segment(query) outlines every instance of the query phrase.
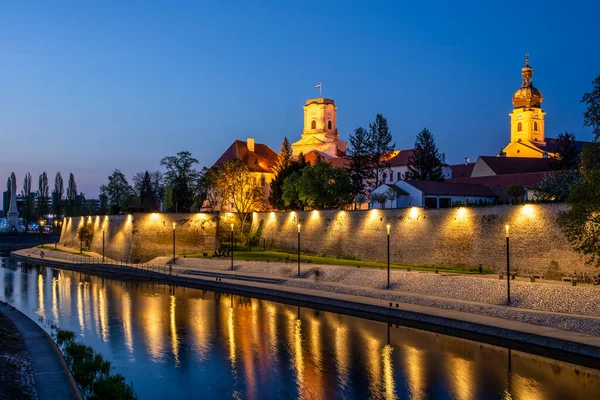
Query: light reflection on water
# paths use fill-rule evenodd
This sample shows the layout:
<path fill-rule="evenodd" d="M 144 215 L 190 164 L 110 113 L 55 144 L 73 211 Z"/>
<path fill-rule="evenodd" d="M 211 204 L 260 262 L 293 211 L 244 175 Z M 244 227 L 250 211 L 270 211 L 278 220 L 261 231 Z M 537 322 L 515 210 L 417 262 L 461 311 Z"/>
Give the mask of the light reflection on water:
<path fill-rule="evenodd" d="M 82 341 L 93 346 L 112 362 L 116 370 L 130 379 L 141 398 L 236 398 L 253 399 L 276 398 L 331 399 L 337 398 L 414 399 L 531 399 L 600 398 L 600 371 L 513 351 L 493 346 L 409 328 L 389 327 L 384 323 L 268 301 L 196 289 L 174 288 L 158 284 L 115 280 L 78 273 L 31 266 L 17 266 L 10 260 L 0 268 L 0 297 L 36 319 L 40 317 L 76 332 Z"/>

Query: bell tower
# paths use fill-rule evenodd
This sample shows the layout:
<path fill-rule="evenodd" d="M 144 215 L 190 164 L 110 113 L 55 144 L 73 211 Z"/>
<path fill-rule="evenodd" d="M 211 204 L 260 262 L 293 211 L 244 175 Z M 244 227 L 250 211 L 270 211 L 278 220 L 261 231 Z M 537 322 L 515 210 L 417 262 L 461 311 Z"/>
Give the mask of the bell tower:
<path fill-rule="evenodd" d="M 292 145 L 293 156 L 297 156 L 301 153 L 306 154 L 314 150 L 319 151 L 333 157 L 339 157 L 346 149 L 347 143 L 339 139 L 336 122 L 336 116 L 337 108 L 331 99 L 321 97 L 306 100 L 304 107 L 304 125 L 301 136 L 301 139 Z"/>
<path fill-rule="evenodd" d="M 545 145 L 545 131 L 544 127 L 545 123 L 544 119 L 545 113 L 540 106 L 543 100 L 541 92 L 533 86 L 533 70 L 528 61 L 528 53 L 526 56 L 526 63 L 522 70 L 522 86 L 515 93 L 513 97 L 513 111 L 510 115 L 511 119 L 511 143 L 527 141 L 533 142 L 541 145 Z"/>

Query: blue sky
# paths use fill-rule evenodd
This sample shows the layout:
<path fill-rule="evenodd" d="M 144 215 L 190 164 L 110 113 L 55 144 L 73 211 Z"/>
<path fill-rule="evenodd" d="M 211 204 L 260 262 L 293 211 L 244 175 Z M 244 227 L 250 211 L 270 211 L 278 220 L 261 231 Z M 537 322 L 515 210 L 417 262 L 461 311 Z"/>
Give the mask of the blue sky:
<path fill-rule="evenodd" d="M 296 141 L 301 134 L 304 100 L 319 94 L 314 85 L 322 81 L 325 96 L 334 99 L 338 108 L 338 131 L 345 140 L 355 128 L 367 125 L 378 112 L 387 117 L 397 148 L 411 148 L 418 131 L 428 126 L 449 163 L 463 162 L 465 156 L 494 155 L 509 141 L 509 116 L 512 94 L 520 85 L 520 71 L 527 51 L 534 70 L 534 85 L 543 92 L 547 136 L 552 137 L 566 130 L 574 132 L 580 140 L 591 140 L 591 130 L 583 128 L 581 96 L 591 89 L 591 80 L 600 73 L 600 52 L 596 22 L 600 7 L 595 1 L 546 2 L 530 1 L 521 3 L 466 1 L 407 2 L 403 1 L 304 1 L 210 1 L 1 2 L 0 6 L 0 130 L 1 134 L 0 185 L 15 170 L 19 183 L 26 171 L 37 177 L 45 169 L 53 177 L 57 170 L 75 173 L 80 189 L 93 198 L 112 170 L 118 167 L 129 176 L 138 171 L 159 169 L 159 159 L 185 149 L 209 167 L 234 140 L 254 137 L 277 151 L 284 136 Z"/>

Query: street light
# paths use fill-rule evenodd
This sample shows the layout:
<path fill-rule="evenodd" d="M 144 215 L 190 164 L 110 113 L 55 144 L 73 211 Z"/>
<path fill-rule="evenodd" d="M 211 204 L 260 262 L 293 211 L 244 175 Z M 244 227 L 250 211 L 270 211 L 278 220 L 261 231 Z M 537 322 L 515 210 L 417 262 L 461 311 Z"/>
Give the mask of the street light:
<path fill-rule="evenodd" d="M 175 231 L 176 229 L 176 222 L 174 222 L 172 223 L 173 231 L 173 261 L 169 269 L 171 274 L 172 269 L 172 265 L 175 263 L 176 257 L 176 249 L 175 245 L 176 235 Z"/>
<path fill-rule="evenodd" d="M 42 220 L 39 221 L 40 231 L 40 247 L 43 247 L 43 229 L 46 221 L 42 219 Z"/>
<path fill-rule="evenodd" d="M 507 225 L 505 225 L 506 237 L 506 259 L 507 265 L 506 263 L 507 285 L 507 305 L 510 305 L 511 300 L 510 299 L 510 241 L 509 243 L 510 237 L 510 227 L 507 223 Z"/>
<path fill-rule="evenodd" d="M 58 224 L 58 220 L 54 219 L 53 224 L 54 224 L 54 228 L 53 231 L 55 235 L 56 233 L 56 232 Z M 57 241 L 55 241 L 55 250 L 57 250 Z"/>
<path fill-rule="evenodd" d="M 103 229 L 102 234 L 102 263 L 106 262 L 105 261 L 105 232 Z"/>
<path fill-rule="evenodd" d="M 390 281 L 390 230 L 391 226 L 392 225 L 388 224 L 386 225 L 387 231 L 387 288 L 389 289 L 391 288 Z"/>
<path fill-rule="evenodd" d="M 298 244 L 298 255 L 297 259 L 298 263 L 298 276 L 300 276 L 300 242 L 301 228 L 301 224 L 298 224 L 297 226 Z"/>
<path fill-rule="evenodd" d="M 230 246 L 231 264 L 231 270 L 235 269 L 234 268 L 234 262 L 233 264 L 234 256 L 234 248 L 233 244 L 234 238 L 234 225 L 235 224 L 231 223 L 230 240 Z"/>

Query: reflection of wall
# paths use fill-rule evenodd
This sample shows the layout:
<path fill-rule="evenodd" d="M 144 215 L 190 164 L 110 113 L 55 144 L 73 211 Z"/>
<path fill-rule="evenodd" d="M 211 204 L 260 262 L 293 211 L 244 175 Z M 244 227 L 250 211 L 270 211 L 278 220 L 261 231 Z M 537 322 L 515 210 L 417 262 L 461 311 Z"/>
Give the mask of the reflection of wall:
<path fill-rule="evenodd" d="M 557 260 L 563 272 L 590 270 L 579 255 L 573 252 L 556 223 L 556 216 L 567 206 L 550 204 L 540 205 L 527 205 L 435 210 L 411 209 L 355 211 L 315 211 L 295 213 L 257 213 L 253 215 L 254 223 L 264 220 L 265 226 L 263 235 L 269 247 L 295 249 L 297 245 L 297 222 L 302 224 L 302 250 L 310 253 L 356 257 L 369 260 L 386 260 L 386 224 L 391 224 L 391 261 L 413 264 L 488 266 L 501 272 L 506 266 L 505 224 L 511 224 L 511 267 L 522 274 L 546 271 L 551 261 Z"/>
<path fill-rule="evenodd" d="M 176 250 L 177 254 L 196 252 L 211 252 L 215 249 L 217 230 L 217 215 L 205 213 L 193 214 L 169 214 L 155 213 L 153 214 L 139 214 L 112 216 L 75 217 L 67 218 L 61 236 L 60 242 L 75 248 L 79 247 L 79 240 L 77 236 L 77 229 L 85 223 L 91 223 L 94 227 L 94 236 L 91 246 L 92 250 L 101 253 L 102 249 L 102 232 L 105 231 L 105 255 L 116 260 L 138 261 L 143 262 L 159 256 L 172 256 L 173 232 L 172 223 L 176 221 Z"/>

